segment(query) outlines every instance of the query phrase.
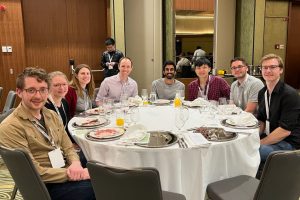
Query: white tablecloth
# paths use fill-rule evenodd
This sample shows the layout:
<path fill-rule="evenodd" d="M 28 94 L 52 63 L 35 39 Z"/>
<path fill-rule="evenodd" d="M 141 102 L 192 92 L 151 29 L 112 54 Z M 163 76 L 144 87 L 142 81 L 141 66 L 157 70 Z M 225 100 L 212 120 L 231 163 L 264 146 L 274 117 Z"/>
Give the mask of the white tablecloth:
<path fill-rule="evenodd" d="M 102 142 L 98 142 L 87 140 L 84 135 L 89 131 L 76 129 L 71 125 L 76 119 L 73 118 L 68 125 L 69 130 L 76 141 L 82 149 L 88 160 L 95 160 L 112 166 L 128 168 L 137 167 L 153 167 L 159 170 L 160 174 L 162 189 L 168 191 L 180 193 L 185 195 L 187 200 L 204 200 L 207 184 L 219 180 L 243 174 L 255 176 L 260 160 L 259 151 L 259 142 L 258 129 L 236 130 L 244 133 L 239 134 L 235 140 L 224 142 L 212 142 L 211 146 L 203 147 L 181 148 L 176 144 L 166 148 L 144 148 L 136 146 L 119 146 L 116 141 Z M 171 106 L 150 106 L 146 107 L 140 107 L 140 118 L 138 123 L 145 125 L 150 130 L 176 130 L 174 120 L 174 108 Z M 215 116 L 215 119 L 208 120 L 205 116 L 200 114 L 197 109 L 190 109 L 190 113 L 189 120 L 181 130 L 193 127 L 198 127 L 204 125 L 221 126 L 219 121 L 226 116 L 222 115 Z M 109 126 L 115 126 L 113 117 Z"/>

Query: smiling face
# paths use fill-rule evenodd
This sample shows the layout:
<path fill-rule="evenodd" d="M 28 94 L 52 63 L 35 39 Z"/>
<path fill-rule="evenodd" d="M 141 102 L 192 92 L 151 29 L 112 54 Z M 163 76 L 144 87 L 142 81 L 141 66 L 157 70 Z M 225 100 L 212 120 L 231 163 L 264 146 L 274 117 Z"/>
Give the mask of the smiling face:
<path fill-rule="evenodd" d="M 130 74 L 132 70 L 132 64 L 130 60 L 126 58 L 125 58 L 121 60 L 119 64 L 119 73 L 121 77 L 127 78 Z"/>
<path fill-rule="evenodd" d="M 275 58 L 271 58 L 273 59 L 264 60 L 261 65 L 262 69 L 262 73 L 263 77 L 264 78 L 266 82 L 273 82 L 277 81 L 280 77 L 280 76 L 283 72 L 283 69 L 279 67 L 279 63 L 277 59 Z"/>
<path fill-rule="evenodd" d="M 235 78 L 239 79 L 243 79 L 246 75 L 248 71 L 248 67 L 241 61 L 237 60 L 237 61 L 232 62 L 231 67 L 231 71 Z"/>
<path fill-rule="evenodd" d="M 170 79 L 174 79 L 176 74 L 174 66 L 170 64 L 171 65 L 167 64 L 169 65 L 166 65 L 164 70 L 163 73 L 165 77 L 165 78 Z"/>
<path fill-rule="evenodd" d="M 46 82 L 44 81 L 38 82 L 36 78 L 34 77 L 26 77 L 24 80 L 24 89 L 17 88 L 17 94 L 22 100 L 22 105 L 28 109 L 32 112 L 39 112 L 45 104 L 47 100 L 48 96 L 48 86 Z"/>
<path fill-rule="evenodd" d="M 57 75 L 52 78 L 50 86 L 50 93 L 52 97 L 61 98 L 65 97 L 65 96 L 68 91 L 68 82 L 65 77 L 66 76 L 61 75 Z"/>
<path fill-rule="evenodd" d="M 89 69 L 84 67 L 79 70 L 77 75 L 76 76 L 82 88 L 85 88 L 88 83 L 90 83 L 91 79 L 91 74 Z"/>
<path fill-rule="evenodd" d="M 207 78 L 209 73 L 211 69 L 207 64 L 203 64 L 205 65 L 197 66 L 195 68 L 195 72 L 200 80 L 202 78 Z"/>

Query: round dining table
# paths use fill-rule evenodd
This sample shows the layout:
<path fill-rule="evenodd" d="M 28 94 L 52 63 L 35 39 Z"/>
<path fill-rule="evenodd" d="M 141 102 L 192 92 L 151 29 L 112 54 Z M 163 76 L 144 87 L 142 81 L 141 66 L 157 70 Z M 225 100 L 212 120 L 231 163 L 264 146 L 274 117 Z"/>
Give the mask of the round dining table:
<path fill-rule="evenodd" d="M 108 141 L 97 141 L 89 140 L 85 135 L 92 130 L 73 126 L 78 117 L 72 118 L 67 126 L 72 136 L 83 151 L 88 160 L 94 160 L 111 166 L 127 168 L 153 167 L 159 170 L 162 189 L 168 191 L 184 194 L 187 200 L 205 200 L 206 188 L 209 183 L 243 174 L 246 175 L 255 176 L 260 162 L 259 150 L 260 142 L 258 128 L 235 129 L 222 126 L 221 121 L 230 116 L 217 113 L 212 116 L 208 116 L 200 112 L 198 108 L 189 108 L 189 118 L 179 132 L 176 126 L 175 115 L 175 109 L 173 105 L 157 106 L 150 105 L 139 107 L 139 115 L 137 123 L 143 125 L 148 131 L 155 131 L 159 130 L 179 133 L 185 137 L 192 133 L 194 128 L 203 126 L 224 128 L 227 131 L 237 132 L 237 137 L 231 140 L 218 142 L 210 141 L 195 142 L 191 143 L 191 138 L 185 140 L 188 147 L 184 148 L 178 143 L 162 148 L 148 148 L 135 145 L 123 145 L 118 141 L 126 136 L 126 132 L 120 139 Z M 116 127 L 114 113 L 108 116 L 109 122 L 106 127 Z M 128 122 L 124 126 L 129 126 L 132 124 L 127 117 Z"/>

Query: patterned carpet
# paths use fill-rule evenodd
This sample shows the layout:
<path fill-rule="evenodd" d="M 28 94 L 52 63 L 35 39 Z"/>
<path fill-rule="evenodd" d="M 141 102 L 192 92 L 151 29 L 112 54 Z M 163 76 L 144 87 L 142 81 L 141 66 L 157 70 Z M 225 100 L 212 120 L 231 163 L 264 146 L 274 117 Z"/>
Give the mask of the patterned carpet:
<path fill-rule="evenodd" d="M 10 200 L 11 196 L 14 186 L 14 182 L 10 175 L 10 174 L 2 160 L 0 156 L 0 199 L 3 200 Z M 23 199 L 19 192 L 18 192 L 16 197 L 15 200 L 23 200 Z"/>

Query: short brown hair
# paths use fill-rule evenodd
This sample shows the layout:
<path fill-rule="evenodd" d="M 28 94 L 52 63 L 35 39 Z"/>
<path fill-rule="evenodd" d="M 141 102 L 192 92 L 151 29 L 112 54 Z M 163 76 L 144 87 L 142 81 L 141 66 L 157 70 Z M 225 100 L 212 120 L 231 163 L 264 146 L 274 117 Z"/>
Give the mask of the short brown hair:
<path fill-rule="evenodd" d="M 244 64 L 242 65 L 248 66 L 248 64 L 245 60 L 245 59 L 240 57 L 236 57 L 234 58 L 230 61 L 230 65 L 233 65 L 231 64 L 236 61 L 240 61 Z"/>
<path fill-rule="evenodd" d="M 279 56 L 275 54 L 268 54 L 264 56 L 263 56 L 261 60 L 260 61 L 260 66 L 262 66 L 262 63 L 267 60 L 274 59 L 276 59 L 277 60 L 279 65 L 277 65 L 281 68 L 282 68 L 284 67 L 282 58 Z"/>
<path fill-rule="evenodd" d="M 49 77 L 47 73 L 44 69 L 40 68 L 30 67 L 28 67 L 24 69 L 22 73 L 18 75 L 16 82 L 16 85 L 18 89 L 24 89 L 25 85 L 25 78 L 30 77 L 34 77 L 39 82 L 45 81 L 47 83 L 48 89 L 50 85 L 49 78 Z"/>

